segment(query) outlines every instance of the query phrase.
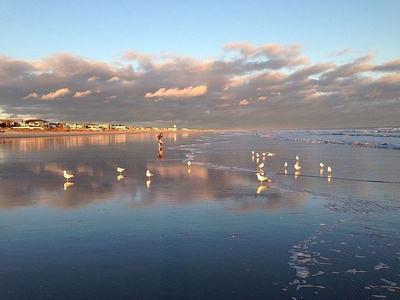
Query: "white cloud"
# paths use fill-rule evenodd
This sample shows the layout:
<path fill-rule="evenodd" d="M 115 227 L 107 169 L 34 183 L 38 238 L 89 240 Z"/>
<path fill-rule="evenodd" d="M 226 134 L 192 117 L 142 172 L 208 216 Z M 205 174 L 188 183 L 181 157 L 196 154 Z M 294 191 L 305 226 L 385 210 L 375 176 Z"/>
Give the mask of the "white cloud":
<path fill-rule="evenodd" d="M 34 98 L 38 98 L 38 94 L 36 93 L 30 93 L 29 95 L 23 98 L 24 99 Z"/>
<path fill-rule="evenodd" d="M 71 93 L 71 91 L 67 88 L 63 88 L 53 92 L 51 92 L 45 95 L 42 95 L 41 99 L 42 98 L 44 100 L 51 100 L 65 96 Z"/>
<path fill-rule="evenodd" d="M 148 98 L 155 98 L 153 97 L 162 98 L 187 98 L 200 96 L 204 95 L 207 91 L 207 86 L 203 85 L 195 87 L 191 86 L 183 89 L 173 88 L 171 89 L 161 88 L 157 91 L 153 93 L 146 93 L 145 97 Z"/>
<path fill-rule="evenodd" d="M 107 80 L 107 82 L 115 82 L 120 80 L 121 79 L 117 76 L 115 76 Z"/>
<path fill-rule="evenodd" d="M 89 78 L 86 80 L 89 82 L 97 81 L 99 78 L 98 76 L 93 76 Z"/>
<path fill-rule="evenodd" d="M 77 92 L 72 96 L 75 98 L 82 98 L 89 95 L 96 93 L 99 93 L 98 89 L 97 91 L 87 90 L 88 91 L 81 92 Z"/>

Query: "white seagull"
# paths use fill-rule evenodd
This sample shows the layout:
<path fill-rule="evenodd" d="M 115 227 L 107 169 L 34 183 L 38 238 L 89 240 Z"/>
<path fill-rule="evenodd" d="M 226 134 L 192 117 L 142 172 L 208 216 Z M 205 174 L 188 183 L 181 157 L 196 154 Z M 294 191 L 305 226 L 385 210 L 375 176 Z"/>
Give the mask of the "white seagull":
<path fill-rule="evenodd" d="M 64 179 L 65 177 L 67 181 L 71 178 L 75 176 L 71 174 L 68 174 L 65 169 L 63 172 Z"/>
<path fill-rule="evenodd" d="M 259 173 L 256 173 L 257 177 L 261 184 L 262 186 L 263 181 L 266 181 L 271 182 L 271 179 L 267 178 L 269 177 L 264 176 Z"/>
<path fill-rule="evenodd" d="M 120 173 L 121 173 L 127 169 L 121 167 L 117 167 L 117 171 Z"/>
<path fill-rule="evenodd" d="M 327 170 L 328 173 L 331 173 L 332 171 L 331 167 L 328 167 Z"/>
<path fill-rule="evenodd" d="M 324 168 L 324 164 L 322 162 L 318 165 L 320 165 L 320 168 Z"/>
<path fill-rule="evenodd" d="M 297 162 L 294 166 L 295 170 L 298 171 L 302 168 Z"/>
<path fill-rule="evenodd" d="M 287 169 L 288 164 L 286 161 L 284 164 L 285 169 L 286 167 Z"/>
<path fill-rule="evenodd" d="M 150 179 L 153 175 L 153 173 L 151 173 L 148 169 L 146 172 L 146 176 Z"/>
<path fill-rule="evenodd" d="M 260 169 L 262 169 L 264 167 L 264 163 L 263 162 L 259 164 L 258 167 Z"/>

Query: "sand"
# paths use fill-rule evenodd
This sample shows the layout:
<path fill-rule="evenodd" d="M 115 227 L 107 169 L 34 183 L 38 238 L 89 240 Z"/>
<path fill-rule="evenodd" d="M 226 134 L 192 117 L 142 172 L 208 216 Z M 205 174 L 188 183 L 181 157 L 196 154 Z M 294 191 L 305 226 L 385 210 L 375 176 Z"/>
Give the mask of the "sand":
<path fill-rule="evenodd" d="M 142 298 L 195 298 L 308 299 L 388 297 L 393 299 L 399 296 L 400 223 L 398 219 L 400 187 L 398 183 L 398 153 L 394 151 L 263 139 L 256 135 L 200 132 L 164 133 L 164 159 L 159 159 L 156 132 L 139 134 L 122 134 L 84 133 L 60 136 L 56 133 L 27 133 L 28 138 L 2 138 L 0 155 L 0 299 L 42 299 L 48 297 L 59 299 L 85 299 L 102 297 L 123 299 Z M 252 157 L 251 150 L 260 153 L 268 151 L 278 154 L 264 159 L 264 171 L 273 181 L 261 187 L 256 175 L 261 158 Z M 320 173 L 320 160 L 334 169 L 330 178 L 326 172 Z M 295 174 L 294 166 L 296 154 L 300 157 L 301 173 Z M 63 169 L 74 175 L 67 185 L 62 173 Z M 146 177 L 146 169 L 154 174 L 150 181 Z M 286 161 L 290 162 L 286 173 L 282 164 Z M 125 168 L 121 179 L 117 166 Z"/>

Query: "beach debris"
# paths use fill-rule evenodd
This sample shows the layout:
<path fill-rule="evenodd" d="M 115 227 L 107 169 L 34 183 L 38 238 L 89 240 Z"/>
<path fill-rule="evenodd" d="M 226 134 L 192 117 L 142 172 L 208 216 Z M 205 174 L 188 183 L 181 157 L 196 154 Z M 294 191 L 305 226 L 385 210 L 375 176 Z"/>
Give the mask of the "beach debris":
<path fill-rule="evenodd" d="M 389 267 L 388 265 L 383 263 L 379 263 L 378 265 L 374 266 L 374 270 L 388 269 Z"/>
<path fill-rule="evenodd" d="M 397 284 L 397 283 L 387 280 L 383 278 L 381 278 L 381 282 L 382 281 L 393 287 L 394 286 L 398 285 Z"/>
<path fill-rule="evenodd" d="M 297 290 L 299 290 L 301 288 L 314 288 L 325 289 L 325 287 L 320 285 L 311 285 L 307 284 L 309 285 L 298 285 L 296 289 Z"/>
<path fill-rule="evenodd" d="M 344 272 L 346 273 L 350 273 L 354 274 L 359 273 L 367 273 L 367 271 L 363 270 L 349 269 L 346 271 Z"/>

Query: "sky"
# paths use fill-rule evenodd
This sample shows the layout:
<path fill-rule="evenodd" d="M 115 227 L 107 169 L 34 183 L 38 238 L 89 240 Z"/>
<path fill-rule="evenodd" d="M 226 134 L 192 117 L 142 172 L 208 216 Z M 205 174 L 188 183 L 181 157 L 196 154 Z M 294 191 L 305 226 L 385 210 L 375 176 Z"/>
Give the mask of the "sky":
<path fill-rule="evenodd" d="M 45 1 L 1 0 L 0 5 L 0 119 L 23 119 L 36 118 L 59 122 L 80 123 L 88 122 L 121 124 L 137 126 L 173 126 L 200 129 L 294 129 L 400 126 L 400 1 L 349 0 L 345 1 L 270 1 L 266 0 L 228 1 L 163 1 L 159 0 L 117 1 L 98 0 L 94 1 L 59 0 Z"/>

